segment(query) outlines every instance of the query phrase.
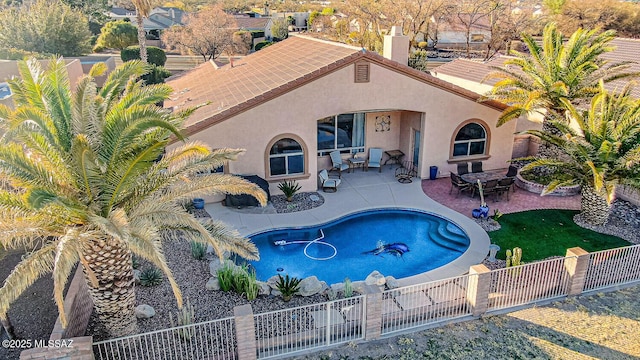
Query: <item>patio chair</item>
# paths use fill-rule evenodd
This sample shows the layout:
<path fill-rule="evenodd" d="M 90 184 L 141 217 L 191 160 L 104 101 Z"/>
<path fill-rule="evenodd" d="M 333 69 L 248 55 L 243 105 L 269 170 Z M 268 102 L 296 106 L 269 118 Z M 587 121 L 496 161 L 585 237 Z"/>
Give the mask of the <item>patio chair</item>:
<path fill-rule="evenodd" d="M 497 196 L 500 196 L 504 193 L 508 194 L 507 195 L 507 201 L 509 201 L 509 195 L 510 191 L 512 188 L 515 181 L 514 177 L 507 177 L 499 180 L 496 188 Z"/>
<path fill-rule="evenodd" d="M 505 176 L 511 178 L 515 177 L 517 174 L 518 170 L 515 166 L 511 165 L 510 167 L 509 165 L 508 171 Z"/>
<path fill-rule="evenodd" d="M 329 171 L 337 170 L 339 174 L 339 178 L 341 178 L 341 172 L 344 170 L 348 170 L 349 168 L 349 164 L 345 163 L 342 159 L 340 152 L 340 151 L 337 150 L 332 152 L 331 151 L 330 155 L 332 162 L 332 169 Z"/>
<path fill-rule="evenodd" d="M 471 165 L 472 169 L 472 173 L 476 173 L 483 172 L 482 166 L 482 162 L 472 162 Z"/>
<path fill-rule="evenodd" d="M 455 186 L 458 190 L 457 196 L 463 191 L 467 191 L 472 189 L 471 184 L 468 183 L 461 179 L 460 175 L 459 175 L 452 172 L 450 174 L 451 182 L 451 186 L 449 194 L 451 194 L 452 191 Z"/>
<path fill-rule="evenodd" d="M 401 166 L 396 169 L 395 174 L 396 179 L 401 183 L 412 183 L 412 178 L 417 176 L 417 170 L 414 165 L 412 161 L 404 161 Z"/>
<path fill-rule="evenodd" d="M 469 169 L 468 162 L 463 162 L 465 163 L 458 163 L 457 166 L 457 174 L 459 175 L 463 175 L 469 173 Z"/>
<path fill-rule="evenodd" d="M 337 187 L 340 185 L 341 181 L 340 179 L 334 179 L 330 178 L 328 173 L 326 169 L 323 169 L 318 175 L 323 191 L 326 192 L 330 191 L 335 192 L 337 191 Z"/>
<path fill-rule="evenodd" d="M 367 161 L 366 168 L 379 168 L 379 172 L 381 172 L 382 168 L 382 158 L 383 150 L 379 148 L 370 148 L 369 151 L 369 157 Z"/>
<path fill-rule="evenodd" d="M 488 196 L 489 195 L 494 194 L 494 201 L 498 200 L 497 199 L 497 194 L 496 189 L 497 191 L 498 180 L 488 180 L 486 183 L 482 184 L 482 189 L 485 200 L 485 202 Z M 474 197 L 476 192 L 477 192 L 479 193 L 479 189 L 477 183 L 473 184 L 473 188 L 472 197 Z"/>

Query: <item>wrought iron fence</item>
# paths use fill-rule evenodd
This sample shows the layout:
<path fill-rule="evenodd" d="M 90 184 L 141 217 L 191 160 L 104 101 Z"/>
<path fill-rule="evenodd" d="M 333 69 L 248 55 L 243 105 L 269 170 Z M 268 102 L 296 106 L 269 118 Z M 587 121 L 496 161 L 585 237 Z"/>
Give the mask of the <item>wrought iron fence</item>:
<path fill-rule="evenodd" d="M 457 277 L 384 291 L 382 295 L 382 335 L 388 334 L 443 321 L 471 315 L 471 309 L 466 299 L 469 275 Z"/>
<path fill-rule="evenodd" d="M 565 268 L 565 258 L 558 258 L 545 261 L 501 269 L 495 270 L 491 272 L 491 282 L 488 307 L 489 311 L 508 308 L 544 300 L 567 296 L 569 288 L 569 275 Z"/>
<path fill-rule="evenodd" d="M 97 360 L 144 360 L 211 359 L 228 360 L 237 358 L 237 347 L 234 321 L 232 317 L 195 324 L 182 326 L 150 332 L 142 334 L 102 341 L 94 343 L 94 355 Z"/>
<path fill-rule="evenodd" d="M 364 335 L 365 315 L 365 296 L 357 296 L 350 298 L 332 301 L 324 303 L 274 311 L 254 315 L 256 334 L 256 340 L 258 355 L 258 359 L 265 359 L 305 350 L 363 339 Z"/>
<path fill-rule="evenodd" d="M 640 254 L 640 245 L 631 246 L 595 252 L 589 254 L 589 264 L 587 270 L 583 291 L 595 290 L 612 286 L 621 285 L 640 280 L 640 261 L 638 261 Z"/>

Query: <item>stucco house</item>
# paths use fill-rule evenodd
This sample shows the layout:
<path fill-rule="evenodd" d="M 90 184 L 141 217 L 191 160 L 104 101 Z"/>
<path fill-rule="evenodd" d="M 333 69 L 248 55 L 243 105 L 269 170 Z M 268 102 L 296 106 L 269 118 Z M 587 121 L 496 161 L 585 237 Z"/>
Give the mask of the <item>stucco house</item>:
<path fill-rule="evenodd" d="M 164 106 L 174 110 L 206 103 L 187 120 L 186 135 L 192 140 L 202 141 L 216 147 L 246 148 L 246 154 L 223 168 L 225 172 L 236 174 L 256 174 L 269 181 L 271 190 L 277 193 L 277 184 L 285 179 L 296 179 L 306 192 L 318 189 L 317 172 L 332 167 L 328 153 L 338 149 L 346 160 L 358 151 L 368 153 L 370 148 L 402 151 L 405 155 L 403 160 L 416 163 L 419 177 L 429 177 L 429 166 L 438 166 L 440 176 L 448 176 L 461 161 L 482 160 L 486 169 L 506 168 L 512 152 L 515 123 L 496 128 L 497 117 L 506 106 L 494 101 L 478 102 L 478 94 L 407 66 L 409 39 L 396 27 L 385 37 L 384 56 L 355 47 L 296 35 L 219 69 L 209 61 L 167 83 L 175 90 Z M 387 165 L 382 171 L 392 171 Z"/>

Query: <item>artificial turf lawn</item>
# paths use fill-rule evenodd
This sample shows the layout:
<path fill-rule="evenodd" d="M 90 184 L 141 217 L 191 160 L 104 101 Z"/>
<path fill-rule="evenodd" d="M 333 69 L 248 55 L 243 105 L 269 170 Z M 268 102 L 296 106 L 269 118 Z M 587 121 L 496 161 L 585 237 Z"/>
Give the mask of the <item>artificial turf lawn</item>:
<path fill-rule="evenodd" d="M 522 261 L 527 262 L 541 260 L 553 256 L 565 256 L 567 248 L 580 247 L 589 252 L 632 245 L 627 241 L 614 236 L 601 234 L 578 226 L 573 221 L 573 217 L 579 211 L 569 210 L 534 210 L 504 215 L 497 220 L 501 225 L 501 230 L 489 232 L 491 242 L 499 245 L 501 249 L 496 258 L 505 259 L 505 250 L 520 247 L 522 251 Z"/>

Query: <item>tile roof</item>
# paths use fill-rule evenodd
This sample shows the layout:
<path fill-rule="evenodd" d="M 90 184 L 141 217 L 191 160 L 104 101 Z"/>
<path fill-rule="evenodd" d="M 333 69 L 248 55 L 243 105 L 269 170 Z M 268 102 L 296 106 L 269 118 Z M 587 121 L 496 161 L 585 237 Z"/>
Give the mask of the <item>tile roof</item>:
<path fill-rule="evenodd" d="M 432 70 L 433 73 L 457 77 L 461 79 L 489 85 L 494 85 L 497 79 L 489 79 L 483 82 L 482 81 L 492 70 L 489 66 L 502 66 L 509 56 L 497 56 L 487 62 L 459 58 L 437 67 Z M 637 61 L 640 54 L 640 39 L 616 38 L 610 43 L 617 48 L 613 51 L 602 54 L 601 57 L 613 63 L 629 61 L 633 63 L 628 71 L 635 72 L 640 72 L 640 63 Z M 619 89 L 628 83 L 629 79 L 621 79 L 605 84 L 605 87 L 609 90 Z M 636 86 L 632 91 L 632 95 L 637 98 L 640 98 L 640 86 Z"/>
<path fill-rule="evenodd" d="M 270 19 L 269 17 L 261 17 L 257 18 L 245 16 L 234 16 L 238 28 L 242 29 L 253 30 L 265 30 L 266 27 Z"/>
<path fill-rule="evenodd" d="M 186 124 L 186 134 L 190 135 L 317 79 L 339 69 L 364 59 L 449 92 L 475 101 L 479 98 L 478 94 L 436 78 L 428 74 L 387 59 L 377 54 L 342 44 L 300 36 L 293 36 L 286 40 L 270 46 L 234 62 L 234 66 L 226 65 L 218 69 L 210 62 L 206 62 L 174 79 L 167 82 L 175 91 L 165 103 L 165 107 L 177 109 L 184 107 L 206 104 L 192 114 Z M 506 107 L 498 102 L 490 101 L 482 104 L 502 111 Z"/>

